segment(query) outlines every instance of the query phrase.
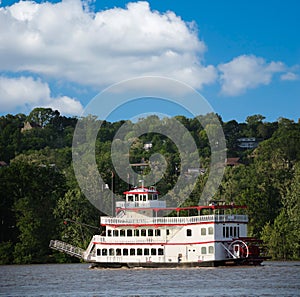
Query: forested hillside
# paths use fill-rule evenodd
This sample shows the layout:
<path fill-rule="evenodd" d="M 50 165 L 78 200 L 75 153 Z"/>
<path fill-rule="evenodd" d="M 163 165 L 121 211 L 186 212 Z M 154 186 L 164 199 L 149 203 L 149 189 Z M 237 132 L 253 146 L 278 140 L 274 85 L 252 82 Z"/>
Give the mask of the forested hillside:
<path fill-rule="evenodd" d="M 42 108 L 36 108 L 29 114 L 8 115 L 0 117 L 0 206 L 1 229 L 0 236 L 0 264 L 18 263 L 35 263 L 72 261 L 69 257 L 50 250 L 48 247 L 50 239 L 61 239 L 72 244 L 85 248 L 95 230 L 86 225 L 98 227 L 100 213 L 83 195 L 77 183 L 72 166 L 72 141 L 77 119 L 61 116 L 58 111 Z M 300 259 L 300 124 L 288 119 L 282 118 L 275 122 L 266 122 L 262 115 L 252 115 L 247 118 L 245 123 L 239 123 L 234 120 L 224 123 L 220 117 L 227 144 L 227 164 L 222 183 L 214 199 L 221 199 L 238 204 L 246 204 L 250 219 L 249 234 L 263 239 L 273 259 Z M 161 153 L 167 161 L 166 173 L 156 186 L 163 195 L 173 188 L 179 174 L 180 156 L 175 144 L 165 136 L 155 133 L 148 133 L 134 140 L 130 155 L 130 163 L 147 163 L 152 154 Z M 192 119 L 177 115 L 176 119 L 182 123 L 194 138 L 199 150 L 201 172 L 196 185 L 185 205 L 198 202 L 209 173 L 210 148 L 206 132 L 197 119 Z M 96 161 L 104 181 L 111 187 L 111 174 L 114 170 L 111 158 L 111 144 L 114 136 L 125 121 L 114 122 L 103 122 L 97 138 L 96 147 Z M 115 174 L 115 191 L 120 193 L 129 186 Z M 146 126 L 149 118 L 140 119 Z M 90 116 L 87 120 L 97 121 L 95 117 Z M 195 169 L 194 164 L 190 169 Z"/>

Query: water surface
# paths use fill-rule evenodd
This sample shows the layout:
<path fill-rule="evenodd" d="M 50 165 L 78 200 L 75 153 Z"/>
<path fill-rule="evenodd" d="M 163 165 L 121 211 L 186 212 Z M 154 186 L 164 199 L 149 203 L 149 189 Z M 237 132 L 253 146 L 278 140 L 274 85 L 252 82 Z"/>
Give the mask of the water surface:
<path fill-rule="evenodd" d="M 201 296 L 300 296 L 300 262 L 265 262 L 264 266 L 252 267 L 197 268 L 177 269 L 89 269 L 89 264 L 71 264 L 4 266 L 0 266 L 0 296 L 70 296 L 74 297 L 85 296 L 145 297 L 164 296 L 173 297 L 186 296 L 190 297 Z"/>

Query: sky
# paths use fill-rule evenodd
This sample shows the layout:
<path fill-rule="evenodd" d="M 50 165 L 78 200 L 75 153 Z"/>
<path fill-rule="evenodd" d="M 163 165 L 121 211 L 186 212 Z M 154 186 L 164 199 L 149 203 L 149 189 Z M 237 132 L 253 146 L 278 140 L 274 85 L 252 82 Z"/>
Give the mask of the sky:
<path fill-rule="evenodd" d="M 229 0 L 225 1 L 193 1 L 156 0 L 127 2 L 110 0 L 96 1 L 65 0 L 59 1 L 0 1 L 0 115 L 23 113 L 28 114 L 34 107 L 51 107 L 68 116 L 80 116 L 91 101 L 98 93 L 119 82 L 145 76 L 160 76 L 177 80 L 197 90 L 208 102 L 214 111 L 220 115 L 224 121 L 235 120 L 243 123 L 248 115 L 261 114 L 265 116 L 267 121 L 275 121 L 282 116 L 297 121 L 300 116 L 300 40 L 299 36 L 300 20 L 300 2 L 296 0 L 252 1 Z M 164 101 L 159 110 L 172 115 L 179 114 L 183 111 L 172 105 L 166 106 Z M 130 104 L 130 111 L 135 113 L 146 112 L 151 104 Z M 113 121 L 128 118 L 126 108 L 122 107 L 119 112 L 114 111 Z M 156 108 L 160 105 L 159 101 L 155 101 Z M 150 86 L 159 89 L 160 85 Z"/>

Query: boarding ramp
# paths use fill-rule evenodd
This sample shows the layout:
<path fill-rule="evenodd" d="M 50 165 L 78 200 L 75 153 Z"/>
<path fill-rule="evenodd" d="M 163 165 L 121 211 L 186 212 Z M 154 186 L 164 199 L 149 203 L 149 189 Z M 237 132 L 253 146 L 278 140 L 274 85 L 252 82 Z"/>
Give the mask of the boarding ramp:
<path fill-rule="evenodd" d="M 66 243 L 62 241 L 56 240 L 51 240 L 49 246 L 49 247 L 53 249 L 67 254 L 81 259 L 83 258 L 83 253 L 86 251 L 81 248 L 77 247 L 76 247 L 70 244 Z"/>

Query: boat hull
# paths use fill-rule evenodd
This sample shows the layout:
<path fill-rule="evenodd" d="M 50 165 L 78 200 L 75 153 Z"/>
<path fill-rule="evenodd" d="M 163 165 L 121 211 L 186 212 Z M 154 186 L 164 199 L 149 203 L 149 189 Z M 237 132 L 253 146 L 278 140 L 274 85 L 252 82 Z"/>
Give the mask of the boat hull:
<path fill-rule="evenodd" d="M 206 261 L 198 262 L 168 263 L 146 262 L 141 262 L 137 263 L 133 262 L 124 263 L 116 262 L 99 262 L 91 264 L 90 268 L 184 268 L 207 267 L 211 267 L 234 266 L 256 266 L 261 265 L 262 262 L 266 260 L 266 257 L 259 257 L 257 258 L 246 258 L 228 259 L 224 260 Z"/>

